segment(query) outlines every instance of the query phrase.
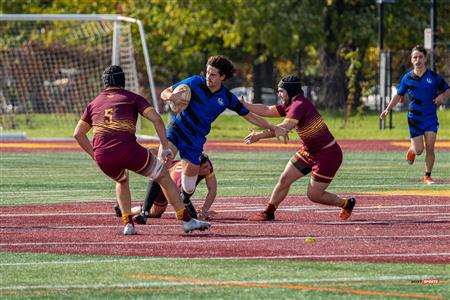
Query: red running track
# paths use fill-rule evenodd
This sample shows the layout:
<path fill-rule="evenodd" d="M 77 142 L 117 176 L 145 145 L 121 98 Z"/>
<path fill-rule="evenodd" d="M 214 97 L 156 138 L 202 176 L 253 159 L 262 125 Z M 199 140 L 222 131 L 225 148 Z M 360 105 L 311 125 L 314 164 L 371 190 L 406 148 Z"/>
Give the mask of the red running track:
<path fill-rule="evenodd" d="M 184 235 L 179 221 L 175 220 L 173 211 L 164 214 L 162 219 L 150 219 L 147 225 L 137 225 L 139 234 L 135 236 L 123 236 L 121 232 L 123 227 L 119 219 L 114 216 L 111 202 L 72 203 L 51 205 L 0 207 L 0 252 L 39 252 L 73 254 L 126 255 L 195 258 L 281 259 L 316 261 L 410 262 L 419 263 L 450 263 L 450 198 L 446 197 L 359 195 L 364 201 L 356 207 L 353 216 L 347 221 L 338 220 L 336 208 L 313 204 L 303 196 L 288 196 L 276 215 L 276 221 L 257 223 L 245 220 L 248 216 L 263 208 L 267 198 L 258 197 L 218 198 L 213 207 L 218 213 L 209 231 Z"/>

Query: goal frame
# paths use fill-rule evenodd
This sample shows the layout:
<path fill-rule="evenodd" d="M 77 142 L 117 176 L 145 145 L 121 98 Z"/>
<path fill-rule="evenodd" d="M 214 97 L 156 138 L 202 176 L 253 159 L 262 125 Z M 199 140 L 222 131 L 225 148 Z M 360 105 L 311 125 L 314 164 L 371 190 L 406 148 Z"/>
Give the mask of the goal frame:
<path fill-rule="evenodd" d="M 142 22 L 138 19 L 112 14 L 0 14 L 0 22 L 5 21 L 112 21 L 114 25 L 112 51 L 111 64 L 119 64 L 119 57 L 120 47 L 118 39 L 120 30 L 117 22 L 124 22 L 133 23 L 138 26 L 141 42 L 146 67 L 147 75 L 151 93 L 152 103 L 155 110 L 160 114 L 158 100 L 156 96 L 155 86 L 152 71 L 151 63 L 145 36 L 144 28 Z"/>

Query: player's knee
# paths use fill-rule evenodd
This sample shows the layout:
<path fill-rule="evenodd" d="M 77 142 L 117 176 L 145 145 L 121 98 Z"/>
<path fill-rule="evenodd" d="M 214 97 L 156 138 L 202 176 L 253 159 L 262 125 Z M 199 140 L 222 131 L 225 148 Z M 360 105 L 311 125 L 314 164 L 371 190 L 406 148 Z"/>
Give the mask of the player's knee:
<path fill-rule="evenodd" d="M 183 174 L 182 175 L 182 187 L 185 192 L 189 194 L 192 194 L 195 190 L 196 186 L 197 176 L 187 176 Z"/>
<path fill-rule="evenodd" d="M 165 211 L 167 206 L 167 204 L 166 202 L 166 206 L 156 206 L 156 205 L 151 208 L 149 216 L 151 217 L 149 218 L 161 218 L 161 217 Z"/>

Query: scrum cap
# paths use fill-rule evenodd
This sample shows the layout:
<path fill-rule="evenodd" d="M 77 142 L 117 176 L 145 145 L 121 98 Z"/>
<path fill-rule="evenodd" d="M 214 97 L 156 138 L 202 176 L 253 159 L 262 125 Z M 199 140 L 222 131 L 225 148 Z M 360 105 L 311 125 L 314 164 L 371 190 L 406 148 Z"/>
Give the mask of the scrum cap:
<path fill-rule="evenodd" d="M 111 65 L 104 70 L 103 73 L 102 77 L 104 88 L 113 87 L 125 87 L 125 75 L 121 67 L 116 65 Z"/>
<path fill-rule="evenodd" d="M 301 85 L 300 79 L 296 76 L 288 75 L 290 76 L 286 76 L 281 79 L 278 85 L 279 88 L 282 88 L 286 90 L 289 97 L 289 99 L 291 99 L 295 96 L 299 94 L 303 94 L 303 91 Z"/>

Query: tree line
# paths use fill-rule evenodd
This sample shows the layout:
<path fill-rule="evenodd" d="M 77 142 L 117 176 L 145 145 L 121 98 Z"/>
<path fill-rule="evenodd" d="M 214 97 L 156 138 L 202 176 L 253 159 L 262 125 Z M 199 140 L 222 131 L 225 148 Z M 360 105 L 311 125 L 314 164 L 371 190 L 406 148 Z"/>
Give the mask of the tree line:
<path fill-rule="evenodd" d="M 238 76 L 229 85 L 252 85 L 255 90 L 255 99 L 260 99 L 260 87 L 273 87 L 281 76 L 288 74 L 298 74 L 306 85 L 318 87 L 317 105 L 323 108 L 334 109 L 354 108 L 360 105 L 361 96 L 377 84 L 378 64 L 378 5 L 376 0 L 126 0 L 119 1 L 102 0 L 11 0 L 2 2 L 1 13 L 34 13 L 71 14 L 76 13 L 119 14 L 139 19 L 143 22 L 157 84 L 164 86 L 190 75 L 202 72 L 207 55 L 224 54 L 231 58 L 238 67 Z M 393 51 L 393 69 L 397 71 L 410 69 L 409 60 L 404 58 L 415 44 L 423 44 L 423 32 L 430 24 L 430 0 L 399 0 L 394 3 L 384 4 L 384 23 L 385 33 L 384 48 Z M 437 71 L 444 75 L 449 53 L 450 6 L 448 0 L 437 0 Z M 400 73 L 393 73 L 393 81 L 398 82 Z M 135 47 L 139 52 L 141 47 Z"/>

